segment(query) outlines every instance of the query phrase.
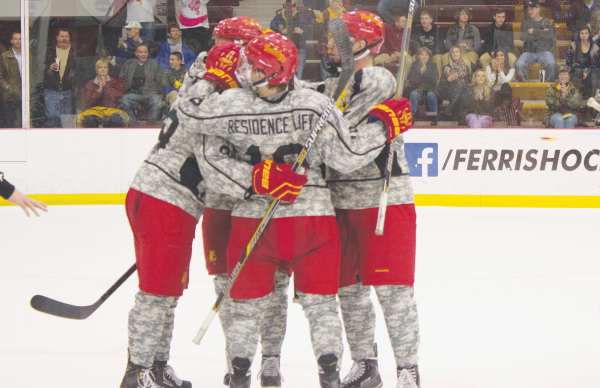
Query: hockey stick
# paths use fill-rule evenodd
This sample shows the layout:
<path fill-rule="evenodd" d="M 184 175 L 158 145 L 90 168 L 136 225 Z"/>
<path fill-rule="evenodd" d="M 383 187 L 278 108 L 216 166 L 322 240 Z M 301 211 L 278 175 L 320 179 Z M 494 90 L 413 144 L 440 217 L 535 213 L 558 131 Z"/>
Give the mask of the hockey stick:
<path fill-rule="evenodd" d="M 36 295 L 30 300 L 31 307 L 38 311 L 59 317 L 82 320 L 87 318 L 101 306 L 137 269 L 136 264 L 128 269 L 126 273 L 121 276 L 94 304 L 87 306 L 75 306 L 51 299 L 41 295 Z"/>
<path fill-rule="evenodd" d="M 385 170 L 383 176 L 382 192 L 381 192 L 378 216 L 375 233 L 377 235 L 383 235 L 384 226 L 387 204 L 389 185 L 391 180 L 392 168 L 394 156 L 393 142 L 389 142 L 389 152 Z M 411 0 L 409 5 L 408 16 L 406 19 L 403 38 L 401 58 L 399 62 L 398 77 L 398 87 L 396 97 L 401 99 L 404 85 L 404 77 L 406 62 L 406 58 L 408 55 L 409 44 L 415 7 L 415 0 Z"/>
<path fill-rule="evenodd" d="M 354 63 L 353 54 L 348 32 L 344 23 L 340 18 L 336 18 L 329 21 L 328 26 L 341 56 L 342 68 L 337 88 L 330 101 L 326 107 L 316 125 L 311 132 L 302 150 L 292 168 L 294 172 L 298 171 L 311 148 L 318 136 L 327 118 L 335 107 L 338 100 L 353 74 L 354 70 Z M 272 203 L 259 225 L 255 233 L 232 272 L 228 280 L 225 290 L 220 292 L 218 297 L 212 309 L 207 316 L 193 342 L 199 344 L 217 313 L 224 299 L 229 293 L 243 266 L 279 205 L 281 200 L 275 199 Z"/>

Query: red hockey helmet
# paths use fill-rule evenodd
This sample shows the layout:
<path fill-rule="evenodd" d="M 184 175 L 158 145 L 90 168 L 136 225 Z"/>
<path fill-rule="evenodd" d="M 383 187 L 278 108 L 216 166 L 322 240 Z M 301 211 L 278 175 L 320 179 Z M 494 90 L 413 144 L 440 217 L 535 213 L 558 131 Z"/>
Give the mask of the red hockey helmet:
<path fill-rule="evenodd" d="M 254 19 L 247 17 L 235 17 L 222 20 L 218 24 L 214 29 L 212 34 L 213 38 L 220 37 L 232 39 L 241 41 L 241 43 L 245 44 L 252 39 L 262 34 L 262 29 L 259 23 Z"/>
<path fill-rule="evenodd" d="M 378 54 L 384 42 L 385 36 L 385 31 L 383 22 L 380 17 L 371 12 L 363 11 L 355 11 L 341 15 L 341 17 L 345 24 L 351 37 L 355 40 L 365 39 L 367 44 L 366 48 L 371 52 L 369 53 Z"/>
<path fill-rule="evenodd" d="M 266 75 L 265 81 L 273 85 L 278 85 L 285 84 L 290 81 L 297 69 L 298 63 L 298 53 L 295 45 L 286 37 L 282 35 L 274 33 L 260 36 L 252 40 L 245 46 L 241 55 L 241 60 L 246 60 L 252 65 L 251 70 L 260 69 L 264 71 Z M 243 67 L 241 63 L 237 70 Z"/>

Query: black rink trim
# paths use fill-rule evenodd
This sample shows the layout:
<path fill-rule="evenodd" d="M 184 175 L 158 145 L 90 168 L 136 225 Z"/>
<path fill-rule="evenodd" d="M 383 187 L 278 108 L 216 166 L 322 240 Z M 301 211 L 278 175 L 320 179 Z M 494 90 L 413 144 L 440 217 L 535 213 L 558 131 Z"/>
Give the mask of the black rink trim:
<path fill-rule="evenodd" d="M 155 167 L 161 171 L 167 176 L 175 182 L 181 186 L 189 191 L 192 195 L 193 196 L 199 200 L 201 201 L 203 200 L 199 197 L 201 196 L 196 196 L 188 187 L 182 184 L 182 183 L 159 166 L 147 160 L 144 160 L 144 163 L 146 163 Z"/>
<path fill-rule="evenodd" d="M 292 110 L 269 113 L 245 113 L 242 115 L 249 116 L 263 116 L 287 114 L 293 114 L 296 112 L 300 112 L 305 111 L 313 113 L 319 117 L 323 114 L 311 109 L 300 109 L 296 110 L 294 109 Z M 339 132 L 334 124 L 328 118 L 325 122 L 329 122 L 336 131 L 339 139 L 349 152 L 355 155 L 362 156 L 379 149 L 384 149 L 386 142 L 380 145 L 368 150 L 363 153 L 358 153 L 353 151 L 343 140 Z M 240 116 L 240 114 L 233 114 L 229 115 L 215 116 L 208 118 L 201 118 L 188 113 L 180 109 L 179 109 L 182 113 L 191 118 L 201 121 L 206 120 L 210 120 L 221 119 Z"/>

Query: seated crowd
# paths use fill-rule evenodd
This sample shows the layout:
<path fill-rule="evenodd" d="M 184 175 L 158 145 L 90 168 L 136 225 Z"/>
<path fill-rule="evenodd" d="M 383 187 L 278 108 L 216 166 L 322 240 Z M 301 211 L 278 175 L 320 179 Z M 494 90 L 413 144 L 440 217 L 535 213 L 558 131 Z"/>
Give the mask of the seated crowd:
<path fill-rule="evenodd" d="M 538 81 L 528 79 L 533 64 L 541 66 L 539 81 L 551 83 L 546 92 L 547 111 L 543 122 L 545 126 L 568 128 L 583 124 L 582 112 L 588 113 L 582 101 L 595 95 L 598 88 L 600 60 L 600 15 L 594 2 L 587 0 L 573 0 L 566 25 L 574 36 L 567 50 L 565 65 L 557 66 L 557 32 L 554 21 L 541 15 L 540 6 L 550 7 L 554 17 L 565 17 L 551 0 L 527 0 L 519 33 L 513 32 L 512 21 L 507 21 L 506 8 L 493 9 L 491 22 L 480 28 L 473 25 L 469 7 L 460 6 L 455 13 L 453 25 L 446 31 L 434 22 L 436 13 L 426 7 L 418 10 L 419 22 L 413 26 L 405 66 L 405 85 L 403 95 L 411 101 L 413 114 L 419 122 L 427 117 L 432 126 L 438 125 L 438 120 L 476 128 L 499 126 L 519 126 L 521 104 L 518 98 L 514 98 L 510 83 Z M 145 33 L 142 22 L 128 21 L 125 27 L 126 39 L 119 38 L 116 47 L 103 46 L 79 91 L 75 84 L 76 65 L 75 50 L 71 49 L 71 31 L 58 27 L 55 36 L 55 45 L 47 50 L 43 78 L 43 94 L 46 127 L 68 127 L 74 125 L 68 121 L 77 114 L 77 126 L 89 127 L 155 126 L 175 100 L 184 77 L 199 53 L 198 47 L 207 48 L 206 44 L 184 39 L 179 23 L 168 23 L 166 40 L 154 43 L 154 33 Z M 307 40 L 318 39 L 321 54 L 320 79 L 331 76 L 327 60 L 327 42 L 331 37 L 326 28 L 328 20 L 346 13 L 347 2 L 342 0 L 316 1 L 304 0 L 304 7 L 292 8 L 292 18 L 288 18 L 285 3 L 270 24 L 271 30 L 287 35 L 287 22 L 294 23 L 291 38 L 298 49 L 299 61 L 297 76 L 302 79 L 307 55 Z M 0 90 L 0 100 L 7 113 L 0 120 L 2 127 L 20 127 L 20 90 L 16 85 L 16 68 L 20 72 L 20 33 L 14 32 L 11 42 L 14 46 L 0 57 Z M 385 42 L 373 63 L 396 71 L 401 54 L 406 13 L 402 8 L 386 10 Z M 522 49 L 515 50 L 515 39 L 522 41 Z"/>

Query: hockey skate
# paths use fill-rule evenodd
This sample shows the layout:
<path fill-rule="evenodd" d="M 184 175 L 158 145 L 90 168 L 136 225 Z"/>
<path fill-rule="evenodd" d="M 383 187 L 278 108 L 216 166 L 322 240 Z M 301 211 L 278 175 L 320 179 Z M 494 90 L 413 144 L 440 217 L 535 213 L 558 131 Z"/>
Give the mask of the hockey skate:
<path fill-rule="evenodd" d="M 225 386 L 229 386 L 230 384 L 231 374 L 228 369 L 227 371 L 226 369 L 223 379 L 223 385 Z"/>
<path fill-rule="evenodd" d="M 398 378 L 398 382 L 396 388 L 420 388 L 420 378 L 418 370 L 418 364 L 408 368 L 397 368 Z"/>
<path fill-rule="evenodd" d="M 191 382 L 182 380 L 177 377 L 172 367 L 168 365 L 166 361 L 159 361 L 155 360 L 152 368 L 152 372 L 155 378 L 156 383 L 159 387 L 180 388 L 191 388 L 192 386 Z"/>
<path fill-rule="evenodd" d="M 250 388 L 251 379 L 250 362 L 249 358 L 241 358 L 237 357 L 232 360 L 232 364 L 233 372 L 230 376 L 230 382 L 229 384 L 230 388 Z"/>
<path fill-rule="evenodd" d="M 333 354 L 326 354 L 319 357 L 318 363 L 319 367 L 319 377 L 321 388 L 341 388 L 341 383 L 339 375 L 338 364 L 338 358 Z"/>
<path fill-rule="evenodd" d="M 145 367 L 140 365 L 136 365 L 129 361 L 126 370 L 125 375 L 121 383 L 120 388 L 161 388 L 156 382 L 154 376 L 152 372 L 152 368 Z"/>
<path fill-rule="evenodd" d="M 280 372 L 280 355 L 272 356 L 268 356 L 262 355 L 262 361 L 261 368 L 259 372 L 257 377 L 261 382 L 261 387 L 266 388 L 276 388 L 280 387 L 283 380 L 283 378 Z"/>
<path fill-rule="evenodd" d="M 344 388 L 379 388 L 384 386 L 378 371 L 378 363 L 376 358 L 368 358 L 354 363 L 348 375 L 344 379 L 342 386 Z"/>

